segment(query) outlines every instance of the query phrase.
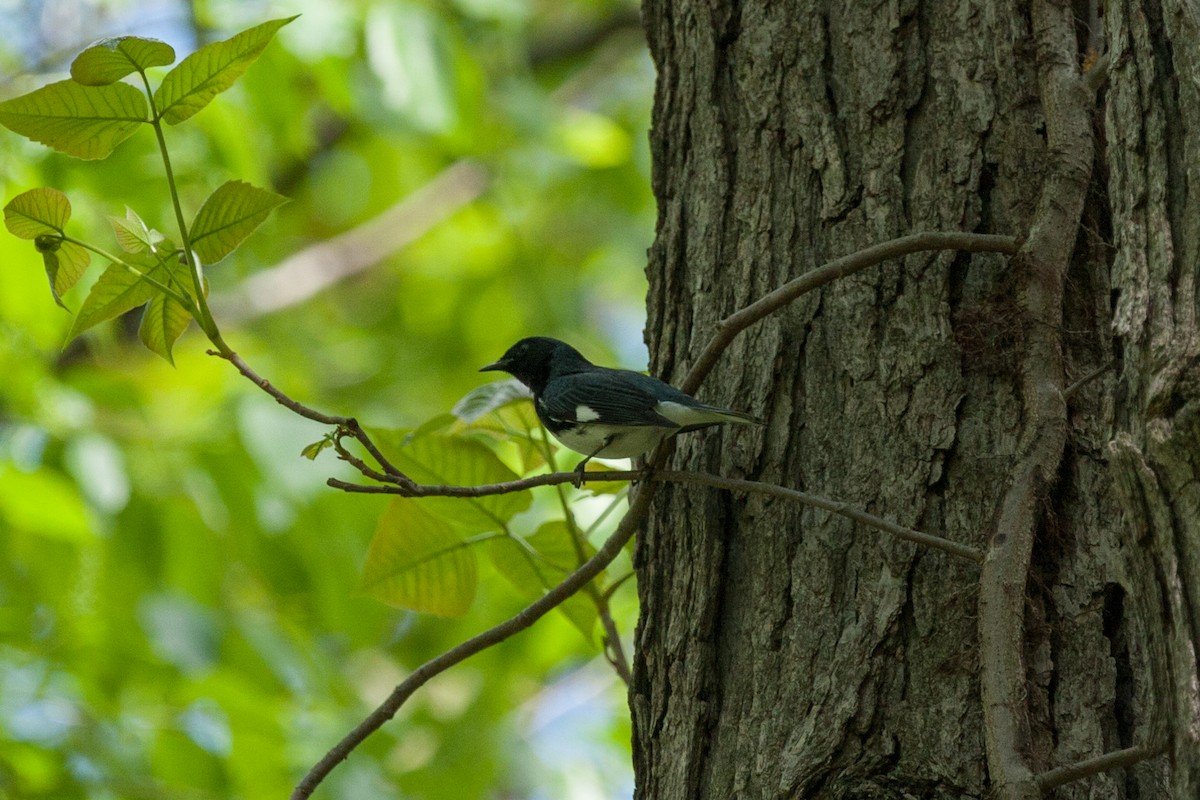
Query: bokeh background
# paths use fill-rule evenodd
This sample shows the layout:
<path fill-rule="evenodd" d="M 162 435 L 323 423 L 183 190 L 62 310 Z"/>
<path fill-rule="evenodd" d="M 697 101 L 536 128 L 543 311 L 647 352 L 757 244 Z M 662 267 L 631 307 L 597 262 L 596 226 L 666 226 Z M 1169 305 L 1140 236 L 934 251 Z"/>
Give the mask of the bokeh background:
<path fill-rule="evenodd" d="M 475 371 L 524 334 L 549 334 L 568 339 L 597 360 L 643 369 L 644 262 L 655 224 L 646 139 L 654 78 L 633 2 L 626 0 L 316 0 L 303 2 L 0 0 L 0 100 L 64 77 L 72 56 L 96 38 L 128 34 L 164 39 L 183 55 L 259 22 L 299 13 L 240 81 L 189 122 L 167 132 L 188 213 L 224 180 L 242 179 L 292 197 L 236 254 L 209 270 L 215 313 L 231 346 L 286 392 L 312 406 L 381 427 L 414 428 L 486 380 Z M 479 596 L 466 618 L 447 620 L 390 608 L 358 591 L 359 573 L 384 500 L 335 493 L 323 481 L 347 470 L 327 454 L 310 463 L 298 453 L 325 430 L 288 413 L 214 357 L 194 328 L 176 345 L 173 367 L 136 342 L 137 314 L 101 326 L 63 347 L 71 316 L 54 305 L 38 256 L 22 241 L 0 231 L 0 798 L 283 798 L 304 770 L 422 661 L 519 610 L 523 600 L 504 580 L 484 569 Z M 336 772 L 318 798 L 618 798 L 632 795 L 624 686 L 594 647 L 558 614 L 437 679 Z M 0 194 L 4 201 L 36 185 L 60 188 L 74 203 L 73 233 L 111 247 L 107 217 L 131 206 L 153 227 L 170 232 L 173 217 L 153 136 L 147 128 L 102 162 L 78 162 L 0 129 Z M 636 602 L 631 580 L 613 598 L 626 641 L 631 638 Z M 99 265 L 63 300 L 77 310 Z M 541 503 L 523 524 L 535 528 Z"/>

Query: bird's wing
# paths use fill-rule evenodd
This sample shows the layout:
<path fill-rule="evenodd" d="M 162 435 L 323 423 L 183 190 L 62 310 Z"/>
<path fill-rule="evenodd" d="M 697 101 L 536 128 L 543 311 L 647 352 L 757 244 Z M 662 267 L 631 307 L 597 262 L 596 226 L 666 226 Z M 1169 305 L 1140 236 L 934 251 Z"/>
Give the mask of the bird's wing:
<path fill-rule="evenodd" d="M 629 371 L 598 368 L 584 372 L 574 373 L 551 380 L 539 397 L 540 410 L 554 421 L 574 423 L 601 422 L 606 425 L 651 426 L 678 428 L 679 424 L 665 417 L 656 410 L 663 399 L 662 395 L 665 388 L 669 397 L 674 397 L 675 390 L 653 378 Z"/>

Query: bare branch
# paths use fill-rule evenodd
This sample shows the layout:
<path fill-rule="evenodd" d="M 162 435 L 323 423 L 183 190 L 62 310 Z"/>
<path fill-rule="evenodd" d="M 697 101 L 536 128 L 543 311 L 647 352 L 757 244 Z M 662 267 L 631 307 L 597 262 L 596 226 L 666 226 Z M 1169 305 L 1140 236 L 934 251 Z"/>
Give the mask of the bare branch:
<path fill-rule="evenodd" d="M 1165 742 L 1151 745 L 1136 746 L 1113 752 L 1065 766 L 1055 768 L 1040 774 L 1036 778 L 1038 786 L 1042 792 L 1048 792 L 1060 786 L 1104 772 L 1129 766 L 1165 753 L 1168 749 L 1168 745 Z"/>
<path fill-rule="evenodd" d="M 764 494 L 796 501 L 841 515 L 861 524 L 890 534 L 901 539 L 940 550 L 954 556 L 978 563 L 983 562 L 983 554 L 978 549 L 931 534 L 904 527 L 838 501 L 771 484 L 746 480 L 725 478 L 701 473 L 673 471 L 662 471 L 651 476 L 651 480 L 693 483 L 698 483 L 735 492 Z"/>
<path fill-rule="evenodd" d="M 390 463 L 362 428 L 355 418 L 325 414 L 294 400 L 256 372 L 235 352 L 226 347 L 221 350 L 208 350 L 207 354 L 228 360 L 244 376 L 282 405 L 298 415 L 316 422 L 341 428 L 361 443 L 384 470 L 387 475 L 382 475 L 370 469 L 359 460 L 360 470 L 368 477 L 403 486 L 414 485 L 412 480 Z"/>
<path fill-rule="evenodd" d="M 584 472 L 583 482 L 605 482 L 628 480 L 701 484 L 734 492 L 764 494 L 799 502 L 844 516 L 856 522 L 917 544 L 928 546 L 970 561 L 981 563 L 984 555 L 978 549 L 931 534 L 904 527 L 851 506 L 843 502 L 768 483 L 728 478 L 698 472 L 661 470 L 648 475 L 643 471 L 607 472 Z M 495 484 L 476 486 L 447 486 L 417 485 L 409 487 L 358 485 L 331 478 L 326 482 L 329 486 L 349 492 L 377 494 L 394 494 L 406 497 L 475 497 L 509 493 L 541 486 L 574 483 L 579 474 L 572 471 L 554 473 Z"/>
<path fill-rule="evenodd" d="M 572 483 L 580 479 L 579 473 L 570 471 L 544 474 L 499 483 L 473 486 L 434 485 L 388 486 L 376 486 L 355 484 L 332 478 L 327 480 L 327 485 L 350 493 L 385 494 L 395 494 L 407 497 L 449 497 L 472 498 L 511 493 L 539 487 Z M 622 471 L 585 471 L 582 477 L 582 483 L 607 482 L 618 482 L 643 479 L 647 476 L 644 470 Z"/>
<path fill-rule="evenodd" d="M 721 321 L 717 331 L 693 366 L 681 386 L 684 392 L 694 393 L 733 339 L 745 329 L 807 293 L 838 279 L 890 260 L 918 252 L 934 250 L 956 250 L 970 252 L 991 252 L 1015 254 L 1019 248 L 1015 237 L 964 232 L 925 232 L 893 239 L 834 260 L 802 275 Z"/>

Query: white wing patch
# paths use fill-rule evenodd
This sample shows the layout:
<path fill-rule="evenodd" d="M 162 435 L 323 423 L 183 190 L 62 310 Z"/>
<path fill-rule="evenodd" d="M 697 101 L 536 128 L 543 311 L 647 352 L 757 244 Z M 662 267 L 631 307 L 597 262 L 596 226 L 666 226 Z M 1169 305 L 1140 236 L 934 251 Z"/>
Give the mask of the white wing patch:
<path fill-rule="evenodd" d="M 582 423 L 595 421 L 600 419 L 600 414 L 590 407 L 584 404 L 579 404 L 575 410 L 575 417 L 576 421 Z"/>

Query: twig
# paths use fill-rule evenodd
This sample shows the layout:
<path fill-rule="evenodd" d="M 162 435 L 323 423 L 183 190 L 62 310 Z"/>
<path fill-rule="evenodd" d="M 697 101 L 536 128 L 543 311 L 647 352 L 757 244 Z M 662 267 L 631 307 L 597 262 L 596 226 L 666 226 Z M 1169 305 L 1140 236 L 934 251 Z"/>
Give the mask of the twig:
<path fill-rule="evenodd" d="M 983 562 L 983 553 L 976 548 L 927 533 L 904 527 L 838 501 L 767 483 L 738 479 L 725 478 L 708 474 L 682 471 L 660 471 L 651 476 L 651 480 L 702 484 L 735 492 L 764 494 L 796 501 L 841 515 L 861 524 L 890 534 L 901 539 L 940 550 L 954 556 L 978 563 Z"/>
<path fill-rule="evenodd" d="M 750 326 L 809 292 L 833 281 L 886 261 L 922 251 L 939 250 L 954 250 L 970 252 L 997 252 L 1011 255 L 1017 252 L 1019 244 L 1015 237 L 964 232 L 924 232 L 893 239 L 834 260 L 802 275 L 722 320 L 718 325 L 718 330 L 694 364 L 681 387 L 685 392 L 694 393 L 711 370 L 720 356 L 738 334 Z"/>
<path fill-rule="evenodd" d="M 1085 375 L 1068 386 L 1063 392 L 1064 398 L 1069 398 L 1079 390 L 1092 381 L 1103 375 L 1114 367 L 1116 363 L 1114 359 Z"/>
<path fill-rule="evenodd" d="M 217 341 L 219 350 L 207 350 L 208 354 L 228 361 L 244 376 L 282 405 L 298 415 L 319 423 L 338 427 L 345 430 L 363 445 L 385 472 L 387 481 L 401 485 L 415 485 L 413 481 L 388 461 L 363 429 L 355 418 L 325 414 L 301 403 L 288 396 L 251 368 L 237 353 L 225 346 L 222 341 Z M 367 475 L 380 480 L 377 473 Z"/>
<path fill-rule="evenodd" d="M 1042 792 L 1048 792 L 1060 786 L 1097 774 L 1111 770 L 1130 766 L 1165 753 L 1169 747 L 1164 741 L 1157 744 L 1136 746 L 1108 753 L 1069 765 L 1055 768 L 1036 776 L 1038 786 Z"/>
<path fill-rule="evenodd" d="M 572 483 L 580 479 L 579 473 L 570 471 L 544 474 L 499 483 L 473 486 L 433 485 L 416 484 L 404 487 L 387 485 L 378 486 L 356 484 L 333 478 L 325 481 L 330 487 L 353 493 L 380 494 L 395 494 L 407 497 L 449 497 L 472 498 L 511 493 L 539 487 Z M 647 475 L 643 469 L 622 471 L 584 471 L 582 483 L 605 482 L 618 482 L 644 479 Z"/>
<path fill-rule="evenodd" d="M 856 522 L 914 543 L 931 547 L 961 558 L 979 563 L 983 562 L 983 553 L 978 549 L 931 534 L 904 527 L 851 506 L 843 502 L 768 483 L 739 479 L 726 478 L 709 474 L 686 471 L 662 470 L 648 474 L 637 470 L 621 472 L 585 472 L 583 481 L 646 480 L 656 482 L 695 483 L 735 492 L 765 494 L 799 502 L 844 516 Z M 399 495 L 406 497 L 474 497 L 516 492 L 539 486 L 573 483 L 579 474 L 572 471 L 554 473 L 495 484 L 474 486 L 417 485 L 409 487 L 358 485 L 331 478 L 327 482 L 329 486 L 350 492 Z"/>

